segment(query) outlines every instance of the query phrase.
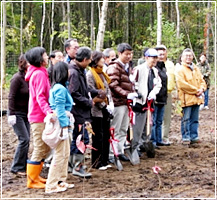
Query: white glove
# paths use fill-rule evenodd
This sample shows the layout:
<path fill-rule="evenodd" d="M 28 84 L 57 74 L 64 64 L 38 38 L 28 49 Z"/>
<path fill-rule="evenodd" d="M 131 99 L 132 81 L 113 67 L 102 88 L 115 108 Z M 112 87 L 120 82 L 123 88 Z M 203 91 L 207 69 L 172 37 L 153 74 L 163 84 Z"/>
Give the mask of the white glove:
<path fill-rule="evenodd" d="M 16 115 L 12 115 L 8 116 L 8 124 L 12 126 L 16 124 Z"/>
<path fill-rule="evenodd" d="M 152 91 L 149 93 L 148 100 L 152 100 L 150 99 L 156 100 L 156 96 L 154 92 Z"/>
<path fill-rule="evenodd" d="M 138 95 L 135 91 L 134 93 L 130 93 L 127 95 L 127 99 L 133 100 L 133 99 L 138 97 Z"/>
<path fill-rule="evenodd" d="M 108 104 L 106 108 L 110 114 L 113 114 L 114 110 L 114 103 L 112 101 L 109 105 Z"/>
<path fill-rule="evenodd" d="M 63 128 L 62 131 L 62 136 L 59 136 L 61 140 L 65 140 L 69 137 L 68 128 Z"/>

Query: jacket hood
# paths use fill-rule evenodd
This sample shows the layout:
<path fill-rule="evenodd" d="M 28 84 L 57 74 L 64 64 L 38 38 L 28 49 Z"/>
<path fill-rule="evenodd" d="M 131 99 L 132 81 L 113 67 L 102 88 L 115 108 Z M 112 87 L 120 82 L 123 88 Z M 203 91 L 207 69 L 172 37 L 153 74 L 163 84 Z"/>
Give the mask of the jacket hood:
<path fill-rule="evenodd" d="M 27 72 L 25 76 L 25 80 L 28 81 L 29 81 L 33 73 L 37 70 L 41 71 L 48 75 L 47 72 L 46 68 L 44 67 L 36 67 L 32 65 L 31 64 L 28 68 Z"/>

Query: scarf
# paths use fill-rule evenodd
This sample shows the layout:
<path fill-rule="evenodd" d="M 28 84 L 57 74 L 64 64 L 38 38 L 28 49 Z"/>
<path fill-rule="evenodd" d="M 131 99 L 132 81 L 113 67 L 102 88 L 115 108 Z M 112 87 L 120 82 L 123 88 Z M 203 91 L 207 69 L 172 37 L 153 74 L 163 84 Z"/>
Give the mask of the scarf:
<path fill-rule="evenodd" d="M 100 89 L 105 90 L 105 87 L 103 81 L 99 75 L 100 74 L 102 74 L 107 82 L 109 84 L 111 81 L 109 77 L 106 73 L 103 72 L 103 68 L 100 68 L 100 69 L 96 67 L 97 68 L 90 68 L 91 71 L 93 75 L 94 79 L 95 80 L 97 89 Z M 106 97 L 104 101 L 107 105 L 108 103 L 108 101 Z"/>
<path fill-rule="evenodd" d="M 112 81 L 110 80 L 109 76 L 105 73 L 104 73 L 102 68 L 98 69 L 99 68 L 90 68 L 91 71 L 93 75 L 94 79 L 95 80 L 97 89 L 103 89 L 104 91 L 105 87 L 104 84 L 102 80 L 99 75 L 100 74 L 102 74 L 106 80 L 108 84 Z"/>

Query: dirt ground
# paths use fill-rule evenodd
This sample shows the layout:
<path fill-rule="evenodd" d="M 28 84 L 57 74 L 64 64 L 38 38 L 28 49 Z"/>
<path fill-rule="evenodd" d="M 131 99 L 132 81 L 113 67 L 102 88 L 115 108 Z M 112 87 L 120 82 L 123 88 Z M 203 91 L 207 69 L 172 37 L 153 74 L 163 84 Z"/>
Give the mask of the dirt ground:
<path fill-rule="evenodd" d="M 15 199 L 20 198 L 56 198 L 107 198 L 111 199 L 116 198 L 126 198 L 128 199 L 135 198 L 210 198 L 215 199 L 215 92 L 213 87 L 210 91 L 210 97 L 209 110 L 202 110 L 200 113 L 200 118 L 199 135 L 202 143 L 196 145 L 192 145 L 188 147 L 181 145 L 180 123 L 181 117 L 173 113 L 170 136 L 171 146 L 162 148 L 156 151 L 156 158 L 147 158 L 146 153 L 143 154 L 139 165 L 133 166 L 128 162 L 122 162 L 124 170 L 118 172 L 114 166 L 105 171 L 101 171 L 94 169 L 89 170 L 93 174 L 92 178 L 86 180 L 76 177 L 71 174 L 68 175 L 68 182 L 76 184 L 73 189 L 69 189 L 65 192 L 56 194 L 46 195 L 43 189 L 26 189 L 26 178 L 18 177 L 10 172 L 10 168 L 17 143 L 17 139 L 11 127 L 8 126 L 6 116 L 2 116 L 2 189 L 2 199 L 13 198 Z M 156 164 L 162 168 L 159 174 L 160 179 L 152 172 L 152 167 Z M 7 92 L 3 90 L 3 110 L 7 109 Z M 48 172 L 48 168 L 44 168 L 42 172 L 42 176 L 46 177 Z M 90 166 L 90 159 L 86 159 L 87 166 Z M 32 151 L 32 144 L 30 144 L 29 157 Z"/>

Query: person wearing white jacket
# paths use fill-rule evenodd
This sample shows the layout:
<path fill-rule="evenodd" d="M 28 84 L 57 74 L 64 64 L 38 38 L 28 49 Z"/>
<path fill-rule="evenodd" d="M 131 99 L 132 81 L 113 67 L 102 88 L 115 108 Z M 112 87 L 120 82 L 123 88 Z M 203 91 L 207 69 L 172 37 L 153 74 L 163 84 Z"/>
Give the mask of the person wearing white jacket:
<path fill-rule="evenodd" d="M 134 81 L 137 88 L 136 88 L 138 92 L 142 98 L 136 98 L 135 105 L 133 106 L 133 110 L 135 113 L 135 125 L 133 125 L 133 139 L 131 143 L 131 152 L 132 154 L 134 150 L 138 150 L 139 142 L 142 136 L 143 135 L 143 130 L 145 130 L 147 122 L 147 105 L 151 100 L 155 100 L 157 95 L 162 87 L 161 80 L 158 74 L 158 70 L 155 67 L 157 62 L 158 56 L 158 52 L 154 49 L 151 48 L 146 51 L 145 55 L 146 59 L 146 62 L 140 65 L 136 66 L 134 73 Z M 145 134 L 149 135 L 146 139 L 147 147 L 148 147 L 146 152 L 149 157 L 154 157 L 154 147 L 152 143 L 151 141 L 150 143 L 150 135 L 149 133 L 144 133 Z M 142 128 L 140 127 L 144 127 L 144 129 Z"/>

